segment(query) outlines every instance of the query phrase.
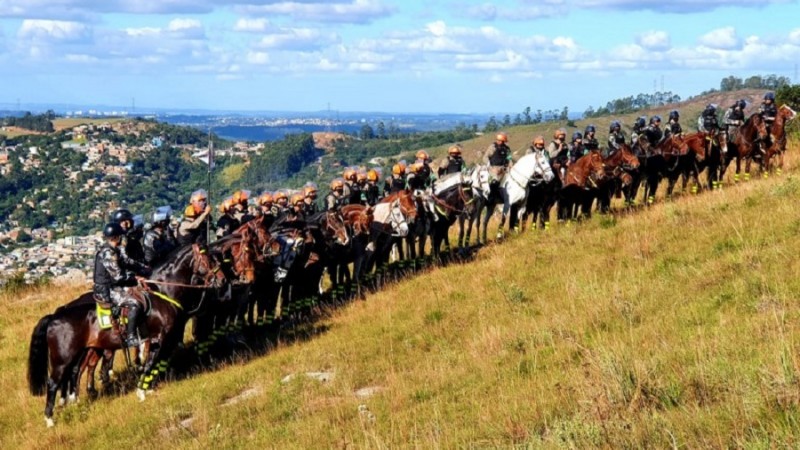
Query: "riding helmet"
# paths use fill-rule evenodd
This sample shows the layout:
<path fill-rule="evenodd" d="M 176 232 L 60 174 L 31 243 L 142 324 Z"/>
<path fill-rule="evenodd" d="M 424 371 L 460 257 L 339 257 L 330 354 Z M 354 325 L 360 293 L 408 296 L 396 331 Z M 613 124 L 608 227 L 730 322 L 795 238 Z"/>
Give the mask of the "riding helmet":
<path fill-rule="evenodd" d="M 124 232 L 120 225 L 114 222 L 112 222 L 105 225 L 103 229 L 103 236 L 107 238 L 123 236 Z"/>

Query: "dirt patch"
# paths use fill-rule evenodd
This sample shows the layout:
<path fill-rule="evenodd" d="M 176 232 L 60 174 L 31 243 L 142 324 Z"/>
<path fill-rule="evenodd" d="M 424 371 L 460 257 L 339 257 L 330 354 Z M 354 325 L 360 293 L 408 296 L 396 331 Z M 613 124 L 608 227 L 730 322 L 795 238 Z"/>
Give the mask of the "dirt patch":
<path fill-rule="evenodd" d="M 256 396 L 262 393 L 262 388 L 258 387 L 253 387 L 246 389 L 239 394 L 224 401 L 222 406 L 229 406 L 237 404 L 243 401 Z"/>

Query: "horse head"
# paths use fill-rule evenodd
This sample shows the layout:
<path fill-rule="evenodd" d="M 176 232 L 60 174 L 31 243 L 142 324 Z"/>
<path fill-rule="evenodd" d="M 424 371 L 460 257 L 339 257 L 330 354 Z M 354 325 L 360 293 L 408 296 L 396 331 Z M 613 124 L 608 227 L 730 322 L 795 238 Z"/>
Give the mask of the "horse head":
<path fill-rule="evenodd" d="M 604 179 L 606 175 L 605 166 L 602 156 L 599 151 L 593 150 L 587 155 L 588 159 L 589 171 L 588 175 L 595 183 Z"/>
<path fill-rule="evenodd" d="M 781 118 L 785 121 L 793 120 L 796 116 L 796 112 L 792 108 L 785 104 L 783 104 L 778 110 L 777 118 Z"/>
<path fill-rule="evenodd" d="M 479 194 L 484 198 L 488 198 L 491 192 L 490 179 L 490 173 L 487 167 L 482 165 L 478 165 L 472 170 L 470 178 L 472 181 L 472 185 L 473 189 L 478 191 Z"/>
<path fill-rule="evenodd" d="M 224 273 L 220 268 L 218 263 L 211 258 L 207 250 L 195 243 L 191 245 L 192 255 L 192 268 L 193 274 L 203 279 L 203 285 L 210 287 L 218 287 L 223 285 L 226 281 Z"/>
<path fill-rule="evenodd" d="M 225 261 L 231 263 L 230 268 L 235 275 L 239 277 L 239 282 L 250 284 L 255 281 L 255 263 L 256 259 L 255 240 L 255 234 L 247 227 L 242 227 L 241 229 L 218 242 L 221 248 L 223 255 L 230 255 L 230 259 Z"/>
<path fill-rule="evenodd" d="M 626 171 L 634 171 L 638 169 L 640 165 L 640 162 L 638 158 L 627 144 L 624 143 L 620 144 L 621 163 L 621 167 Z"/>
<path fill-rule="evenodd" d="M 549 183 L 555 178 L 555 174 L 549 162 L 549 159 L 545 155 L 544 151 L 538 151 L 533 153 L 535 155 L 536 163 L 536 167 L 539 172 L 538 175 L 542 177 L 545 183 Z"/>
<path fill-rule="evenodd" d="M 748 127 L 754 130 L 756 137 L 758 141 L 766 141 L 769 134 L 769 130 L 767 129 L 767 125 L 761 114 L 756 113 L 756 114 L 751 115 L 747 121 L 743 126 L 742 135 L 749 135 L 753 131 L 749 131 Z"/>
<path fill-rule="evenodd" d="M 342 246 L 346 246 L 349 242 L 349 234 L 343 217 L 340 213 L 333 211 L 326 212 L 326 237 L 329 233 L 331 237 L 335 238 L 336 243 Z"/>

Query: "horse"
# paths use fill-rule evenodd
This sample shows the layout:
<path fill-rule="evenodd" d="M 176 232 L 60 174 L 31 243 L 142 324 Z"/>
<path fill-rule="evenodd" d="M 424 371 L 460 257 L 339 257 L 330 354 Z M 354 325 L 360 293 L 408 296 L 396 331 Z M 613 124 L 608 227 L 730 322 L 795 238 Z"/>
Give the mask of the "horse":
<path fill-rule="evenodd" d="M 625 193 L 626 197 L 626 202 L 630 204 L 630 192 L 629 188 L 634 180 L 631 174 L 639 169 L 640 164 L 639 160 L 627 144 L 621 143 L 619 150 L 604 158 L 605 170 L 605 179 L 598 183 L 598 188 L 596 192 L 600 212 L 605 213 L 610 211 L 611 200 L 616 193 Z"/>
<path fill-rule="evenodd" d="M 655 146 L 651 145 L 645 134 L 640 134 L 638 141 L 640 168 L 641 176 L 645 178 L 644 199 L 647 205 L 653 204 L 658 186 L 662 178 L 668 169 L 666 158 L 672 155 L 679 155 L 686 154 L 688 148 L 680 135 L 672 135 L 662 140 Z M 638 189 L 638 183 L 634 180 L 634 198 Z"/>
<path fill-rule="evenodd" d="M 217 275 L 207 254 L 201 251 L 197 245 L 185 247 L 174 253 L 157 269 L 138 292 L 149 291 L 149 309 L 144 322 L 149 349 L 144 371 L 139 380 L 137 395 L 141 400 L 162 369 L 166 369 L 166 360 L 182 337 L 183 325 L 190 314 L 195 313 L 202 305 L 205 289 L 212 286 Z M 45 420 L 48 427 L 54 426 L 53 414 L 57 389 L 67 383 L 73 368 L 80 363 L 87 351 L 101 352 L 123 348 L 122 337 L 112 329 L 102 329 L 99 324 L 95 303 L 86 299 L 93 297 L 91 292 L 82 295 L 80 299 L 62 307 L 40 319 L 34 328 L 31 337 L 28 362 L 28 382 L 30 391 L 34 396 L 46 395 Z"/>
<path fill-rule="evenodd" d="M 432 225 L 432 253 L 435 259 L 440 258 L 441 246 L 444 241 L 446 249 L 450 250 L 450 245 L 448 233 L 449 229 L 458 218 L 469 214 L 474 208 L 474 202 L 471 184 L 471 180 L 460 173 L 455 173 L 444 176 L 437 182 L 432 197 L 438 219 Z"/>
<path fill-rule="evenodd" d="M 528 192 L 528 183 L 533 179 L 549 183 L 555 176 L 545 152 L 534 151 L 523 156 L 510 168 L 500 181 L 498 191 L 502 200 L 503 206 L 500 222 L 498 226 L 497 239 L 503 239 L 503 228 L 512 206 L 524 203 Z M 486 211 L 483 218 L 484 236 L 484 242 L 486 239 L 486 230 L 489 221 L 497 205 L 490 197 L 486 203 Z M 525 211 L 525 204 L 518 209 L 518 215 L 523 215 Z"/>
<path fill-rule="evenodd" d="M 459 232 L 458 247 L 463 248 L 470 245 L 473 224 L 477 224 L 477 228 L 476 232 L 478 236 L 477 240 L 480 244 L 480 213 L 491 194 L 491 187 L 490 182 L 491 176 L 487 167 L 483 165 L 478 165 L 469 171 L 467 176 L 470 181 L 470 186 L 472 190 L 474 202 L 473 210 L 471 214 L 462 214 L 459 218 Z M 484 228 L 484 238 L 483 242 L 486 242 L 486 232 Z"/>
<path fill-rule="evenodd" d="M 569 220 L 575 217 L 577 213 L 575 209 L 580 203 L 581 198 L 584 192 L 590 188 L 597 187 L 599 182 L 605 178 L 605 167 L 602 156 L 598 151 L 591 151 L 568 166 L 565 174 L 562 180 L 562 187 L 559 192 L 558 205 L 558 217 L 559 221 Z M 590 215 L 590 211 L 583 210 L 583 214 Z"/>
<path fill-rule="evenodd" d="M 728 151 L 724 154 L 720 169 L 719 180 L 722 180 L 729 164 L 734 158 L 736 161 L 736 171 L 734 175 L 734 181 L 738 183 L 741 169 L 741 160 L 745 159 L 745 178 L 749 179 L 751 162 L 759 150 L 759 143 L 765 142 L 768 135 L 768 131 L 765 122 L 760 114 L 756 113 L 751 115 L 739 129 L 731 144 L 727 146 Z"/>
<path fill-rule="evenodd" d="M 374 268 L 379 271 L 384 271 L 388 263 L 392 246 L 399 243 L 408 236 L 411 227 L 416 220 L 418 215 L 417 205 L 412 194 L 405 191 L 389 195 L 376 205 L 373 210 L 373 217 L 369 233 L 369 243 L 366 255 L 366 271 L 370 272 Z"/>
<path fill-rule="evenodd" d="M 783 104 L 779 109 L 775 120 L 769 128 L 770 140 L 772 144 L 766 149 L 764 161 L 764 166 L 770 171 L 772 158 L 777 155 L 779 157 L 778 170 L 780 171 L 783 166 L 783 157 L 786 147 L 786 133 L 785 131 L 786 123 L 796 117 L 796 112 L 787 105 Z"/>
<path fill-rule="evenodd" d="M 717 148 L 719 153 L 719 142 L 725 143 L 724 136 L 718 135 L 715 141 L 714 136 L 701 133 L 703 139 L 698 140 L 698 134 L 686 136 L 678 134 L 670 145 L 662 149 L 662 154 L 664 158 L 664 175 L 668 180 L 667 196 L 671 197 L 679 177 L 683 176 L 682 190 L 685 191 L 689 177 L 695 178 L 695 186 L 700 187 L 699 175 L 705 167 L 708 154 L 712 153 L 712 148 Z M 709 149 L 704 145 L 708 142 Z"/>

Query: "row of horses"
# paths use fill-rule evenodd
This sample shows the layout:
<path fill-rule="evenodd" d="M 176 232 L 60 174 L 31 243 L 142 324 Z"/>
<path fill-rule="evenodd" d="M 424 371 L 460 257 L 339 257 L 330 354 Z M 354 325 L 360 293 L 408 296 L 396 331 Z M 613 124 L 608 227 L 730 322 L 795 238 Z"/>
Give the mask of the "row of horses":
<path fill-rule="evenodd" d="M 530 216 L 538 226 L 545 227 L 555 204 L 560 221 L 591 213 L 595 200 L 600 211 L 609 211 L 614 195 L 624 195 L 627 205 L 632 205 L 642 184 L 647 204 L 654 195 L 660 181 L 666 177 L 670 194 L 680 176 L 697 180 L 703 170 L 708 170 L 709 187 L 714 188 L 732 159 L 749 162 L 770 133 L 758 114 L 745 122 L 731 147 L 720 137 L 703 133 L 672 136 L 654 147 L 642 139 L 634 149 L 624 144 L 607 158 L 594 151 L 563 167 L 551 163 L 545 152 L 531 152 L 521 157 L 497 183 L 493 183 L 489 168 L 479 165 L 465 173 L 452 174 L 439 179 L 432 192 L 404 191 L 387 196 L 375 206 L 351 205 L 305 218 L 304 226 L 282 231 L 280 239 L 268 227 L 264 216 L 246 223 L 232 234 L 204 248 L 194 245 L 177 249 L 155 268 L 151 277 L 129 292 L 148 306 L 143 330 L 144 342 L 139 350 L 141 365 L 136 394 L 141 400 L 168 371 L 170 358 L 182 343 L 186 324 L 194 318 L 192 347 L 201 362 L 226 335 L 236 335 L 245 327 L 278 327 L 292 320 L 308 320 L 323 291 L 334 298 L 347 298 L 346 287 L 377 288 L 421 262 L 442 259 L 442 246 L 449 248 L 449 229 L 459 221 L 458 249 L 470 248 L 472 228 L 477 225 L 478 244 L 487 243 L 487 225 L 497 206 L 502 205 L 497 235 L 502 237 L 507 219 L 511 228 L 524 228 Z M 102 361 L 101 380 L 107 385 L 115 351 L 124 348 L 119 332 L 101 327 L 92 293 L 86 293 L 38 320 L 31 337 L 28 362 L 28 384 L 32 395 L 46 395 L 45 421 L 51 427 L 58 392 L 64 402 L 77 399 L 83 375 L 88 374 L 87 391 L 95 392 L 95 369 Z M 288 267 L 288 275 L 278 282 L 273 275 L 278 266 Z M 781 148 L 773 133 L 772 144 L 762 161 L 768 166 L 771 148 Z"/>

